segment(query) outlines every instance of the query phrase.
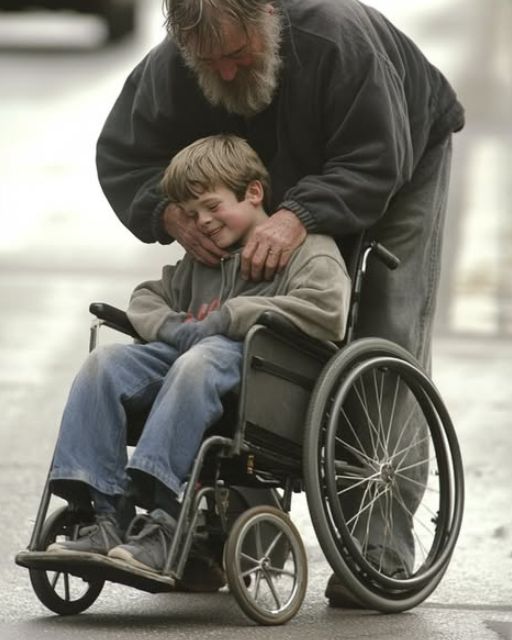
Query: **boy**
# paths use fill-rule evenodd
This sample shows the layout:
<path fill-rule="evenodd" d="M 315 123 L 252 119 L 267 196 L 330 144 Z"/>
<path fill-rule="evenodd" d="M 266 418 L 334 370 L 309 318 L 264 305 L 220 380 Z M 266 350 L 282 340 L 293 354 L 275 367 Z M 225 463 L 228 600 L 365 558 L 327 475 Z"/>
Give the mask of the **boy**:
<path fill-rule="evenodd" d="M 164 267 L 162 280 L 142 283 L 133 292 L 127 312 L 132 324 L 146 343 L 100 347 L 92 352 L 75 380 L 63 416 L 51 474 L 52 491 L 65 497 L 85 486 L 94 506 L 95 524 L 81 529 L 77 540 L 49 545 L 48 552 L 97 553 L 123 560 L 129 565 L 157 572 L 163 568 L 179 512 L 178 497 L 206 430 L 222 416 L 221 397 L 239 385 L 244 336 L 263 311 L 271 308 L 291 320 L 299 329 L 320 340 L 340 340 L 344 334 L 351 285 L 341 256 L 332 238 L 310 235 L 295 252 L 285 270 L 278 273 L 272 281 L 256 283 L 242 279 L 240 272 L 240 250 L 252 229 L 267 218 L 263 204 L 269 193 L 268 174 L 259 157 L 244 140 L 232 135 L 218 135 L 196 141 L 175 156 L 164 174 L 162 186 L 170 201 L 178 204 L 226 255 L 219 267 L 209 267 L 186 255 L 177 265 Z M 143 496 L 138 502 L 151 510 L 143 530 L 123 543 L 122 498 L 130 482 L 138 496 Z M 149 409 L 144 428 L 129 462 L 126 451 L 126 416 L 133 412 L 139 415 Z"/>

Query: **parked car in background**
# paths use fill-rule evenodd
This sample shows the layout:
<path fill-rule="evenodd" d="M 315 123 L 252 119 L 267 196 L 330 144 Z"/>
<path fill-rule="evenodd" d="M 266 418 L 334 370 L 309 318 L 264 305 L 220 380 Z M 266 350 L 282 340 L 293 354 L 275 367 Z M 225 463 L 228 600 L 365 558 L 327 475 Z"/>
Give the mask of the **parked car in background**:
<path fill-rule="evenodd" d="M 105 20 L 108 32 L 108 40 L 113 42 L 119 40 L 134 31 L 136 24 L 136 8 L 137 0 L 0 0 L 0 11 L 21 11 L 37 9 L 45 9 L 54 11 L 61 10 L 75 11 L 80 13 L 97 15 Z"/>

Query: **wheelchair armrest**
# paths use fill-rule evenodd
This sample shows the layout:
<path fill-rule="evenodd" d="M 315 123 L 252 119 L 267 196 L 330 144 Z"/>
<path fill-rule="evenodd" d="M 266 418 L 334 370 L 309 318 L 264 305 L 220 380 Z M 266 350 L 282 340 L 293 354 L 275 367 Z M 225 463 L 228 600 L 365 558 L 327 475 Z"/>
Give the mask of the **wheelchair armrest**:
<path fill-rule="evenodd" d="M 89 311 L 106 325 L 106 326 L 130 336 L 137 340 L 141 340 L 139 335 L 131 323 L 125 311 L 119 309 L 108 304 L 104 303 L 92 302 L 89 307 Z"/>
<path fill-rule="evenodd" d="M 258 317 L 258 323 L 263 325 L 270 329 L 280 337 L 297 348 L 322 357 L 328 357 L 337 352 L 339 348 L 335 343 L 327 341 L 322 341 L 311 337 L 299 329 L 289 320 L 281 314 L 271 311 L 265 311 Z"/>

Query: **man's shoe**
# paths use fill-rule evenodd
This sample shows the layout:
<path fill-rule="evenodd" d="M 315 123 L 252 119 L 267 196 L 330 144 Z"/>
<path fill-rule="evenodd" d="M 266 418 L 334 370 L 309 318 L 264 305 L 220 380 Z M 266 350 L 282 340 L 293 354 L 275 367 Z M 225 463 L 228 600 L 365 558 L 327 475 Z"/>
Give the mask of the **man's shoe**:
<path fill-rule="evenodd" d="M 413 572 L 411 567 L 412 561 L 408 563 L 393 549 L 389 547 L 381 545 L 368 545 L 367 561 L 372 565 L 381 573 L 391 578 L 402 580 L 409 578 Z"/>
<path fill-rule="evenodd" d="M 344 585 L 337 576 L 336 574 L 332 574 L 328 582 L 325 593 L 325 597 L 328 599 L 330 607 L 353 609 L 365 609 L 364 605 L 360 603 Z"/>
<path fill-rule="evenodd" d="M 411 573 L 406 566 L 406 564 L 394 550 L 390 548 L 377 545 L 368 545 L 368 552 L 366 558 L 375 568 L 386 575 L 395 579 L 400 580 L 410 577 Z M 366 608 L 357 599 L 345 586 L 339 578 L 333 573 L 328 582 L 325 593 L 326 597 L 329 601 L 330 606 L 344 608 L 355 608 L 362 609 Z"/>
<path fill-rule="evenodd" d="M 169 552 L 176 526 L 176 522 L 171 516 L 161 509 L 156 509 L 147 515 L 137 516 L 132 523 L 126 537 L 129 542 L 113 547 L 108 554 L 109 558 L 120 560 L 132 567 L 153 572 L 161 572 L 164 568 Z M 141 531 L 135 534 L 130 534 L 142 520 L 145 523 Z"/>
<path fill-rule="evenodd" d="M 48 546 L 47 552 L 58 554 L 64 553 L 79 554 L 107 555 L 110 550 L 122 542 L 122 535 L 115 518 L 108 515 L 96 515 L 94 523 L 80 527 L 76 540 L 69 540 L 54 542 Z"/>

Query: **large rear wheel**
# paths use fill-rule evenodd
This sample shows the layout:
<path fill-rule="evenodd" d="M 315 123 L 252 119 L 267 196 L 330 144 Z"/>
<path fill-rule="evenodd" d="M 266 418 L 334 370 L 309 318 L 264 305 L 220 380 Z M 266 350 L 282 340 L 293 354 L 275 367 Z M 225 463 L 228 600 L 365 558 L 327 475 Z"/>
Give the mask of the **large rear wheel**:
<path fill-rule="evenodd" d="M 378 339 L 364 339 L 353 343 L 335 355 L 327 365 L 313 392 L 306 424 L 303 466 L 308 503 L 316 533 L 327 559 L 344 586 L 366 607 L 389 612 L 409 609 L 424 600 L 435 588 L 446 570 L 460 530 L 463 507 L 463 471 L 460 453 L 453 425 L 436 388 L 418 364 L 405 350 L 390 342 Z"/>

